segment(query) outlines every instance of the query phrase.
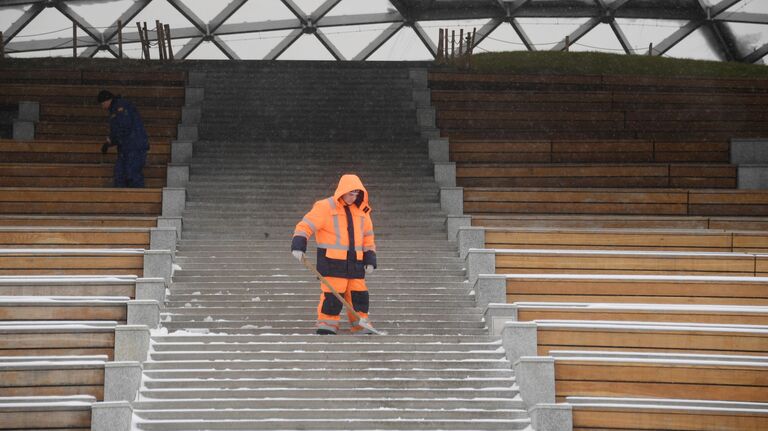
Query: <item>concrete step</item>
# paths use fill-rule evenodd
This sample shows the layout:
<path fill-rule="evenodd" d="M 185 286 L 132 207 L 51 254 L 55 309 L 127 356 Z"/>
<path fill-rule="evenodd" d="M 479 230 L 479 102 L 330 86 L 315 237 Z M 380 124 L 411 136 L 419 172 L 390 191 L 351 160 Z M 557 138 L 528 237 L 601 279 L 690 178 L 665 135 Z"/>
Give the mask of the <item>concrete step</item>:
<path fill-rule="evenodd" d="M 294 430 L 298 429 L 307 430 L 474 430 L 524 430 L 530 425 L 530 420 L 526 419 L 512 420 L 455 420 L 391 419 L 359 419 L 355 420 L 343 419 L 329 419 L 325 420 L 311 419 L 305 419 L 287 420 L 279 419 L 251 420 L 240 420 L 236 421 L 226 420 L 219 421 L 211 420 L 191 420 L 144 422 L 138 422 L 136 426 L 139 430 L 156 431 L 197 430 Z"/>
<path fill-rule="evenodd" d="M 465 410 L 492 413 L 499 410 L 503 411 L 520 410 L 525 408 L 521 400 L 507 400 L 483 398 L 475 399 L 448 398 L 437 400 L 403 400 L 384 397 L 359 398 L 353 399 L 348 397 L 334 398 L 322 398 L 315 399 L 301 399 L 301 404 L 297 406 L 297 399 L 289 398 L 267 399 L 232 398 L 224 400 L 209 399 L 205 400 L 168 400 L 134 401 L 132 405 L 136 414 L 141 417 L 153 411 L 158 412 L 166 410 L 189 411 L 191 414 L 194 410 L 207 409 L 213 410 L 217 409 L 256 410 L 254 406 L 258 405 L 262 409 L 295 410 L 297 415 L 302 409 L 310 409 L 319 414 L 327 410 L 333 411 L 341 405 L 345 406 L 345 410 L 355 411 L 418 410 L 448 409 L 461 411 Z"/>

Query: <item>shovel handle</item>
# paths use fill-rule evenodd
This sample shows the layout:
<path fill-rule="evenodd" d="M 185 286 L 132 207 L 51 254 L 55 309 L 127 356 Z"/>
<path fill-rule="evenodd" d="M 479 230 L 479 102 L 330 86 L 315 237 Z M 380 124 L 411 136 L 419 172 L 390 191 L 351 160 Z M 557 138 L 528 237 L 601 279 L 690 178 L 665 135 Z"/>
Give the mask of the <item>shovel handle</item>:
<path fill-rule="evenodd" d="M 323 277 L 311 263 L 307 260 L 305 256 L 302 256 L 301 263 L 308 269 L 320 280 L 322 284 L 329 288 L 333 295 L 342 302 L 349 312 L 355 316 L 359 320 L 363 319 L 354 309 L 352 305 L 341 295 L 338 292 L 325 277 Z"/>

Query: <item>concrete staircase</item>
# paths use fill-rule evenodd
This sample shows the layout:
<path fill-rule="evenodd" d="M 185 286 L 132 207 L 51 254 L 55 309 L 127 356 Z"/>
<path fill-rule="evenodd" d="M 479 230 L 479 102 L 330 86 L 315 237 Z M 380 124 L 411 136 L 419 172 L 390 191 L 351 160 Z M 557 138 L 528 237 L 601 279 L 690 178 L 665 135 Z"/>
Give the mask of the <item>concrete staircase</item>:
<path fill-rule="evenodd" d="M 322 430 L 496 430 L 525 429 L 530 423 L 499 339 L 487 335 L 480 308 L 476 308 L 455 245 L 448 243 L 426 147 L 411 130 L 406 140 L 308 143 L 209 140 L 196 143 L 192 165 L 183 237 L 177 249 L 177 263 L 182 267 L 174 274 L 161 329 L 153 335 L 149 361 L 145 363 L 142 390 L 134 408 L 134 426 L 140 430 L 291 429 Z M 371 320 L 375 327 L 390 332 L 387 336 L 349 335 L 345 323 L 339 336 L 313 335 L 320 283 L 292 258 L 289 249 L 293 228 L 315 200 L 331 195 L 340 174 L 356 172 L 370 191 L 380 268 L 367 279 L 371 295 Z M 399 128 L 408 131 L 415 122 L 413 117 Z M 310 242 L 310 258 L 314 260 L 314 241 Z"/>

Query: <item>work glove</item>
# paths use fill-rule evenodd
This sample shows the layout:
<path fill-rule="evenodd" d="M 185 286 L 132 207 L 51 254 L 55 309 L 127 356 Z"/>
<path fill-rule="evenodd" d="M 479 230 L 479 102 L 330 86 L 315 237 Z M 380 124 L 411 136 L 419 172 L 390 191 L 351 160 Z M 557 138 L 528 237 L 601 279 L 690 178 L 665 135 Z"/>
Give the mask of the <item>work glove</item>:
<path fill-rule="evenodd" d="M 305 253 L 303 251 L 299 250 L 292 250 L 292 254 L 300 263 L 304 258 Z"/>
<path fill-rule="evenodd" d="M 372 265 L 365 265 L 364 269 L 366 274 L 371 274 L 374 270 L 374 266 Z"/>
<path fill-rule="evenodd" d="M 101 152 L 102 154 L 106 154 L 108 152 L 109 146 L 110 146 L 108 142 L 105 142 L 101 147 Z"/>

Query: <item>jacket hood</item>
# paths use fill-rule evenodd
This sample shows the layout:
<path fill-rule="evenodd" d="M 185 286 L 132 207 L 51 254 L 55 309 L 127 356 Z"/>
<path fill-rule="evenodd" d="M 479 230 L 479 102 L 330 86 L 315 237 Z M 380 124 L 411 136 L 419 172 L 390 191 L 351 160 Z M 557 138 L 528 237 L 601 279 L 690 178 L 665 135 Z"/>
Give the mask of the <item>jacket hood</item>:
<path fill-rule="evenodd" d="M 359 177 L 353 174 L 346 174 L 341 177 L 333 198 L 338 202 L 344 194 L 354 190 L 361 190 L 362 192 L 355 203 L 358 207 L 363 208 L 370 207 L 368 200 L 368 193 Z"/>

